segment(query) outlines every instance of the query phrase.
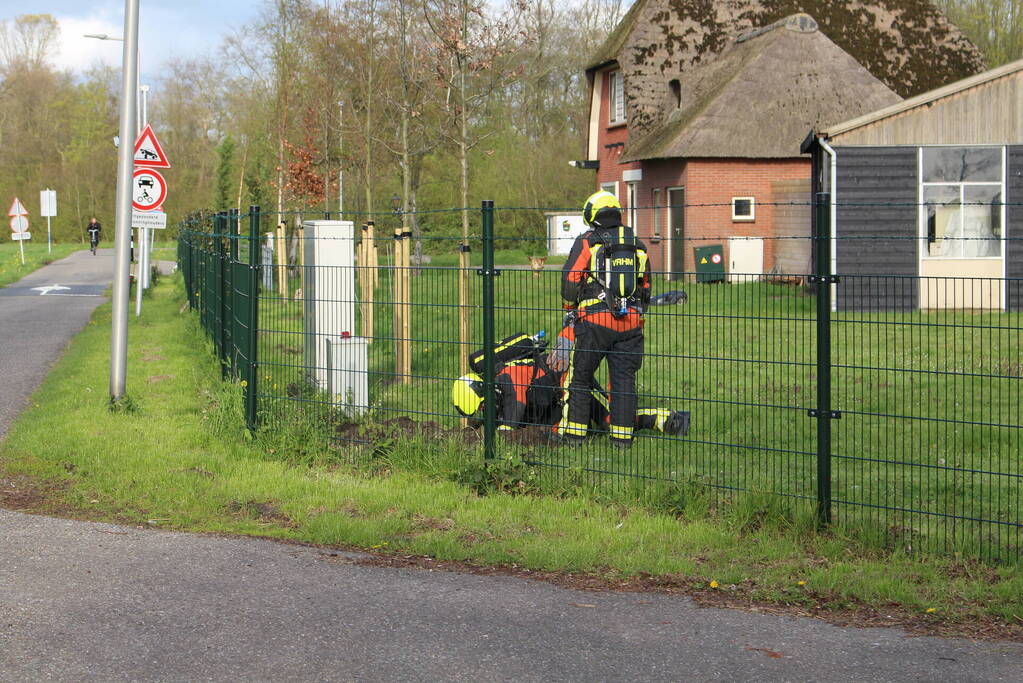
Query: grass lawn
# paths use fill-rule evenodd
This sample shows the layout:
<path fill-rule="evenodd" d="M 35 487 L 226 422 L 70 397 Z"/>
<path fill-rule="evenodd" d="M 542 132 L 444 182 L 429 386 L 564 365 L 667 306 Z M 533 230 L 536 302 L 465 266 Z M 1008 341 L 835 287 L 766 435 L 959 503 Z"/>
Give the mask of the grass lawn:
<path fill-rule="evenodd" d="M 834 312 L 831 325 L 833 406 L 843 415 L 832 423 L 832 480 L 835 522 L 879 547 L 923 550 L 1016 562 L 1023 556 L 1023 468 L 1020 463 L 1021 356 L 1019 314 L 964 311 L 918 312 Z M 645 360 L 639 378 L 640 405 L 692 410 L 694 427 L 686 439 L 644 433 L 627 455 L 613 452 L 600 437 L 578 450 L 506 443 L 503 452 L 543 466 L 537 473 L 544 487 L 584 486 L 596 495 L 637 497 L 696 485 L 717 503 L 728 503 L 737 491 L 781 494 L 791 515 L 810 515 L 816 495 L 818 421 L 807 416 L 817 401 L 815 298 L 798 287 L 760 282 L 727 285 L 669 282 L 655 275 L 654 293 L 683 288 L 690 295 L 687 305 L 653 308 L 647 316 Z M 396 382 L 390 269 L 384 267 L 375 297 L 375 334 L 369 349 L 371 423 L 407 416 L 452 430 L 461 424 L 449 401 L 450 382 L 460 374 L 459 357 L 470 351 L 458 345 L 457 267 L 453 256 L 439 256 L 412 281 L 413 376 L 409 383 Z M 306 391 L 302 302 L 281 298 L 266 289 L 260 303 L 260 408 L 267 421 L 280 429 L 320 408 L 319 420 L 338 419 L 331 397 Z M 544 329 L 552 336 L 560 326 L 559 270 L 529 273 L 523 252 L 498 252 L 498 263 L 506 264 L 496 282 L 496 335 Z M 472 272 L 473 337 L 482 339 L 479 277 Z M 334 295 L 332 316 L 345 305 Z M 373 449 L 353 441 L 352 450 Z"/>
<path fill-rule="evenodd" d="M 24 246 L 25 262 L 22 266 L 20 249 L 18 243 L 6 241 L 0 244 L 0 286 L 5 286 L 20 279 L 41 267 L 66 256 L 76 251 L 87 249 L 88 245 L 76 244 L 54 244 L 49 254 L 44 238 L 43 242 L 29 241 Z"/>
<path fill-rule="evenodd" d="M 774 511 L 774 497 L 748 496 L 714 509 L 695 496 L 678 500 L 673 514 L 639 504 L 601 505 L 584 489 L 563 488 L 557 496 L 515 494 L 535 487 L 528 467 L 506 458 L 487 473 L 456 438 L 423 435 L 404 441 L 375 436 L 372 449 L 355 458 L 348 447 L 325 448 L 299 433 L 260 433 L 251 438 L 241 427 L 240 387 L 219 382 L 219 374 L 193 314 L 181 312 L 181 289 L 165 281 L 155 291 L 142 320 L 130 319 L 129 400 L 119 412 L 107 408 L 109 305 L 103 306 L 62 358 L 0 447 L 0 474 L 11 485 L 38 493 L 28 509 L 172 529 L 257 535 L 337 546 L 365 548 L 382 556 L 417 555 L 448 561 L 590 575 L 597 586 L 627 585 L 685 591 L 712 601 L 749 604 L 750 600 L 789 606 L 798 613 L 859 614 L 934 632 L 971 632 L 993 628 L 998 635 L 1021 637 L 1013 625 L 1023 620 L 1023 578 L 1015 569 L 874 550 L 839 532 L 817 534 L 807 519 Z M 481 473 L 495 485 L 479 487 Z"/>

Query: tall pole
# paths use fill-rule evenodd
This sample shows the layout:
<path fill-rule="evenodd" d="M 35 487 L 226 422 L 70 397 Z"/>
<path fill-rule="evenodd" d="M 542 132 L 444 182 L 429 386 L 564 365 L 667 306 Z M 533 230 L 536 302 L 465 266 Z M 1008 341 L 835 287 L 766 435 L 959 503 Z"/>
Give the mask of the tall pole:
<path fill-rule="evenodd" d="M 139 0 L 125 0 L 124 31 L 118 158 L 115 213 L 115 259 L 112 300 L 112 321 L 110 395 L 112 402 L 124 398 L 126 387 L 127 357 L 127 335 L 129 300 L 129 274 L 132 198 L 130 186 L 134 155 L 133 132 L 136 128 L 136 110 L 138 67 L 137 58 Z"/>

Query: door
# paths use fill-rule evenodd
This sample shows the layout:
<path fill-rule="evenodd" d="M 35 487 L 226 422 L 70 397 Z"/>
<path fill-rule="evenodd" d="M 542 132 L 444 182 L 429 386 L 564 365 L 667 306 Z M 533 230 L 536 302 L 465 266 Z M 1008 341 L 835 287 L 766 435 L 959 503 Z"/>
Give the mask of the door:
<path fill-rule="evenodd" d="M 750 238 L 740 237 L 728 239 L 728 281 L 732 283 L 750 282 L 760 280 L 763 272 L 764 260 L 764 245 L 763 238 Z"/>
<path fill-rule="evenodd" d="M 684 240 L 685 212 L 685 190 L 681 188 L 670 188 L 667 195 L 668 203 L 668 237 L 670 244 L 670 265 L 668 275 L 669 280 L 683 280 L 685 268 L 684 254 L 685 250 Z"/>

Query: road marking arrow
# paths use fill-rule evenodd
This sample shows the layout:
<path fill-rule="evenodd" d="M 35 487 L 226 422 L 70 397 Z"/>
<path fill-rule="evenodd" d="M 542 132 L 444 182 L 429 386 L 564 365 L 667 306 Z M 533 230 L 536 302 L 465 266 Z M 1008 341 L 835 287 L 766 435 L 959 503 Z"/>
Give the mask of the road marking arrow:
<path fill-rule="evenodd" d="M 54 284 L 45 286 L 32 288 L 33 291 L 40 291 L 40 296 L 44 296 L 52 292 L 57 291 L 69 290 L 72 288 L 68 287 L 62 286 L 58 284 Z"/>

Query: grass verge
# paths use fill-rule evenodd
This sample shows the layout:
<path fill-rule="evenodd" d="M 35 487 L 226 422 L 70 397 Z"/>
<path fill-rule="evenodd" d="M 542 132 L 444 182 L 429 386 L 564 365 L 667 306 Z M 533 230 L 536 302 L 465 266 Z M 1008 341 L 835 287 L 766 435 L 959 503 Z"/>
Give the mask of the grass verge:
<path fill-rule="evenodd" d="M 480 486 L 478 462 L 443 439 L 374 439 L 364 458 L 352 461 L 350 449 L 326 449 L 297 434 L 249 435 L 242 430 L 240 388 L 223 383 L 191 313 L 181 313 L 181 288 L 165 284 L 157 288 L 141 322 L 130 321 L 129 400 L 111 412 L 106 395 L 110 308 L 104 305 L 66 352 L 0 448 L 0 504 L 17 509 L 181 530 L 252 535 L 371 551 L 379 564 L 439 564 L 471 571 L 496 571 L 542 577 L 575 587 L 683 591 L 705 602 L 815 614 L 852 624 L 897 624 L 919 631 L 1023 639 L 1023 579 L 1015 569 L 873 550 L 837 533 L 817 534 L 807 520 L 775 511 L 770 497 L 749 496 L 716 511 L 675 490 L 672 505 L 604 505 L 579 491 L 566 489 L 559 495 L 522 495 L 529 487 L 528 467 L 504 460 L 486 473 L 492 485 Z"/>
<path fill-rule="evenodd" d="M 76 251 L 87 249 L 88 245 L 76 244 L 54 244 L 51 253 L 48 251 L 45 239 L 40 243 L 29 242 L 24 246 L 25 261 L 22 265 L 19 245 L 15 242 L 11 242 L 0 244 L 0 287 L 5 286 L 20 279 L 41 267 L 66 256 Z"/>

